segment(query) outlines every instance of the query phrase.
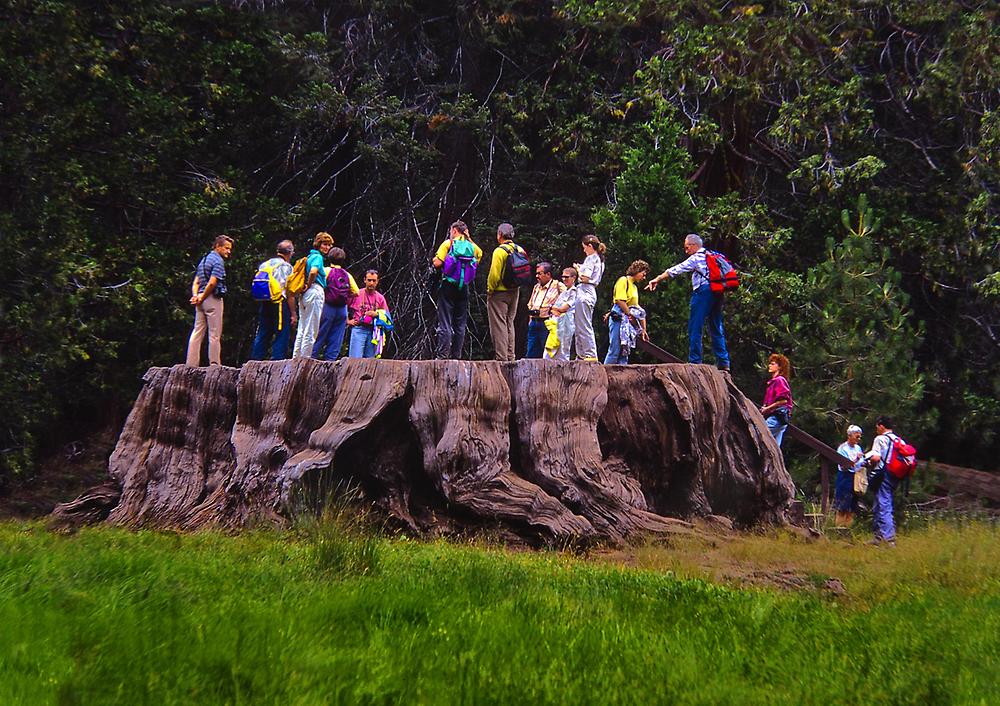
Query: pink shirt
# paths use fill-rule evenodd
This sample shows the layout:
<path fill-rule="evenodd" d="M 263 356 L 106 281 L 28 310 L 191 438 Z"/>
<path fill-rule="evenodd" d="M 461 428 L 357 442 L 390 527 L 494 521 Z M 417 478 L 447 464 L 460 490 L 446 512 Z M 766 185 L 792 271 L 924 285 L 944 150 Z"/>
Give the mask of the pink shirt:
<path fill-rule="evenodd" d="M 788 402 L 783 406 L 790 410 L 793 406 L 790 387 L 786 379 L 782 375 L 777 375 L 768 381 L 766 390 L 762 406 L 766 407 L 776 402 L 781 398 L 785 398 Z"/>
<path fill-rule="evenodd" d="M 374 324 L 372 317 L 367 317 L 363 316 L 365 311 L 382 309 L 388 311 L 388 306 L 384 296 L 376 290 L 370 294 L 367 289 L 361 289 L 359 293 L 354 298 L 350 305 L 351 311 L 351 318 L 358 320 L 360 325 L 370 327 Z"/>

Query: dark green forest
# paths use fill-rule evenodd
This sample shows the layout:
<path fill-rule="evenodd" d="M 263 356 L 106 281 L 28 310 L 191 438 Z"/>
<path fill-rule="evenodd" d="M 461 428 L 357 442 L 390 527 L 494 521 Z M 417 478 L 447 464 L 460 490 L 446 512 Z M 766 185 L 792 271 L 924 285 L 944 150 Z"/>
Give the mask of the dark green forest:
<path fill-rule="evenodd" d="M 187 302 L 193 268 L 218 232 L 235 237 L 223 342 L 223 361 L 237 366 L 248 357 L 256 320 L 248 283 L 281 238 L 292 237 L 301 255 L 317 230 L 332 232 L 355 273 L 377 266 L 397 322 L 392 357 L 429 357 L 435 313 L 426 282 L 430 253 L 457 217 L 489 253 L 498 222 L 511 221 L 528 252 L 562 266 L 579 259 L 580 236 L 594 231 L 609 245 L 608 272 L 601 295 L 608 306 L 613 279 L 639 256 L 659 270 L 683 259 L 682 235 L 694 229 L 738 264 L 744 284 L 727 302 L 726 323 L 736 382 L 753 398 L 762 395 L 766 354 L 783 351 L 792 361 L 798 425 L 835 443 L 849 420 L 871 429 L 874 415 L 888 412 L 925 457 L 990 470 L 1000 469 L 1000 12 L 995 2 L 940 0 L 793 0 L 757 3 L 645 0 L 373 0 L 369 2 L 0 0 L 0 407 L 0 486 L 31 480 L 45 455 L 123 419 L 149 366 L 181 363 L 193 314 Z M 645 297 L 652 340 L 677 354 L 685 351 L 688 285 L 674 282 Z M 481 267 L 470 332 L 472 358 L 491 357 L 484 306 L 486 267 Z"/>

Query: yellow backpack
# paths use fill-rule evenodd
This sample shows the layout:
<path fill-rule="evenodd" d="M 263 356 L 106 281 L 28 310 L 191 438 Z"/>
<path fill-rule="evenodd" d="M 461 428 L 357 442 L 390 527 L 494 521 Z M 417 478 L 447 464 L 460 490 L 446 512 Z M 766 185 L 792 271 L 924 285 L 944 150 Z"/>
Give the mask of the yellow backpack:
<path fill-rule="evenodd" d="M 297 296 L 301 294 L 305 291 L 307 278 L 307 257 L 303 257 L 295 262 L 292 273 L 287 280 L 287 290 L 290 295 Z"/>

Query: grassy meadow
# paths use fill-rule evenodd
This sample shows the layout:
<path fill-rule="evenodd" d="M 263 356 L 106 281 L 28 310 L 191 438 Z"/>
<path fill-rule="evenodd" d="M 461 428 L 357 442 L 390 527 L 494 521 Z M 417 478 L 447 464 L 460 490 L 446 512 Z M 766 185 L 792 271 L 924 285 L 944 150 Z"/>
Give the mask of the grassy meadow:
<path fill-rule="evenodd" d="M 850 539 L 809 541 L 786 533 L 712 538 L 689 537 L 620 550 L 594 550 L 582 556 L 556 552 L 511 552 L 495 546 L 383 538 L 321 523 L 287 532 L 261 531 L 234 536 L 206 532 L 188 535 L 95 528 L 66 537 L 30 523 L 0 523 L 0 704 L 251 704 L 421 703 L 930 704 L 990 704 L 1000 699 L 1000 546 L 995 524 L 935 524 L 903 535 L 896 549 L 870 547 Z M 843 590 L 827 590 L 834 577 Z"/>

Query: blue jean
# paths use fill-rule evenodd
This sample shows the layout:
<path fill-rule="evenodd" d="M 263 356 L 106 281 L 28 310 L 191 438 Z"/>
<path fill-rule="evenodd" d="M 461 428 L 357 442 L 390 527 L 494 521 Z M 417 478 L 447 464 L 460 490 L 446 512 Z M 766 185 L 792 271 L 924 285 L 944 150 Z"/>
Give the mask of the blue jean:
<path fill-rule="evenodd" d="M 544 349 L 548 334 L 544 319 L 530 318 L 527 331 L 527 345 L 525 358 L 532 359 L 539 359 L 543 357 Z"/>
<path fill-rule="evenodd" d="M 896 485 L 896 479 L 883 468 L 871 484 L 876 485 L 872 507 L 874 535 L 876 539 L 887 541 L 894 540 L 896 535 L 893 514 L 893 495 Z"/>
<path fill-rule="evenodd" d="M 324 303 L 318 334 L 312 352 L 312 358 L 322 358 L 326 360 L 335 360 L 339 357 L 345 333 L 347 317 L 347 305 L 332 305 L 328 303 Z"/>
<path fill-rule="evenodd" d="M 258 327 L 253 345 L 250 360 L 263 360 L 267 359 L 269 347 L 272 360 L 287 359 L 291 332 L 290 309 L 287 300 L 279 303 L 265 302 L 260 303 L 259 308 Z M 279 326 L 279 309 L 280 311 L 280 329 Z"/>
<path fill-rule="evenodd" d="M 372 340 L 374 332 L 372 328 L 370 328 L 358 325 L 351 328 L 348 357 L 353 358 L 375 358 L 375 345 Z"/>
<path fill-rule="evenodd" d="M 612 315 L 608 317 L 609 329 L 609 348 L 603 364 L 628 364 L 628 355 L 621 355 L 621 342 L 620 335 L 623 316 L 625 315 L 616 303 L 612 308 Z M 615 314 L 622 314 L 616 321 Z"/>
<path fill-rule="evenodd" d="M 707 318 L 713 351 L 717 366 L 728 368 L 730 361 L 725 339 L 722 317 L 723 295 L 712 293 L 709 285 L 705 284 L 692 292 L 690 303 L 690 313 L 688 326 L 689 342 L 689 363 L 702 363 L 702 329 Z"/>
<path fill-rule="evenodd" d="M 781 421 L 778 417 L 772 415 L 765 418 L 768 429 L 780 448 L 783 438 L 783 436 L 787 428 L 788 424 Z"/>

